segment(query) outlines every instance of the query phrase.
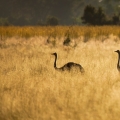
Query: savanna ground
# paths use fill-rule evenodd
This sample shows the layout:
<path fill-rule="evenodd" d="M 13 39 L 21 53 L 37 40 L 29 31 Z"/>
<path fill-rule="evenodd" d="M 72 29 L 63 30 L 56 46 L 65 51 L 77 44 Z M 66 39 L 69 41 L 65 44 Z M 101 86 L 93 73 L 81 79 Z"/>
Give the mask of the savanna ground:
<path fill-rule="evenodd" d="M 118 57 L 117 53 L 114 52 L 115 50 L 120 49 L 120 27 L 111 27 L 107 26 L 101 27 L 76 27 L 71 28 L 71 27 L 5 27 L 0 27 L 0 36 L 1 34 L 0 43 L 0 120 L 120 120 L 120 76 L 116 68 Z M 50 54 L 54 52 L 58 53 L 57 67 L 60 67 L 66 63 L 72 61 L 81 64 L 85 70 L 85 74 L 82 75 L 79 71 L 65 72 L 61 72 L 55 71 L 53 66 L 54 62 L 54 57 Z M 62 44 L 66 38 L 66 33 L 69 33 L 71 41 L 69 45 L 66 46 Z"/>

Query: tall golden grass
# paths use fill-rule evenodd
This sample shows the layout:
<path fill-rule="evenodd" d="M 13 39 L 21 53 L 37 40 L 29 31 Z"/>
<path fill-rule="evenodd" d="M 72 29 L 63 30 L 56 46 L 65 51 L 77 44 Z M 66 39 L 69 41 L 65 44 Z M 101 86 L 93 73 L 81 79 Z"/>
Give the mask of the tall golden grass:
<path fill-rule="evenodd" d="M 45 27 L 47 26 L 39 27 L 41 26 L 37 27 L 38 26 L 34 27 L 30 26 L 22 27 L 17 27 L 11 26 L 9 27 L 0 27 L 0 33 L 1 39 L 12 37 L 22 37 L 27 38 L 39 36 L 46 37 L 46 36 L 59 37 L 64 37 L 66 33 L 66 32 L 70 32 L 69 33 L 72 38 L 78 38 L 80 36 L 97 37 L 102 36 L 100 35 L 109 36 L 111 34 L 112 34 L 119 37 L 120 39 L 120 27 L 118 26 L 101 26 L 103 27 L 99 26 L 92 27 L 82 26 L 64 26 L 64 27 L 62 26 L 52 27 L 51 26 L 47 27 L 49 26 Z"/>
<path fill-rule="evenodd" d="M 108 120 L 119 120 L 120 116 L 120 76 L 118 72 L 116 67 L 118 56 L 114 51 L 120 48 L 120 40 L 116 32 L 116 36 L 114 36 L 116 30 L 117 31 L 119 27 L 107 27 L 109 28 L 101 27 L 77 27 L 72 29 L 77 33 L 78 37 L 71 37 L 71 42 L 70 46 L 65 46 L 62 44 L 64 40 L 65 36 L 65 32 L 71 28 L 67 27 L 58 27 L 54 28 L 50 27 L 14 27 L 0 28 L 2 38 L 0 41 L 0 120 Z M 54 58 L 50 53 L 57 52 L 58 54 L 57 67 L 60 67 L 66 63 L 72 61 L 81 64 L 85 70 L 85 74 L 81 76 L 81 73 L 75 71 L 69 72 L 56 72 L 53 66 Z M 52 30 L 57 31 L 56 34 L 55 44 L 51 43 L 47 43 L 46 39 L 47 39 Z M 110 31 L 110 28 L 112 32 L 108 33 L 108 37 L 104 37 L 103 31 Z M 86 38 L 85 30 L 91 32 L 89 33 L 95 37 L 90 36 Z M 93 35 L 100 33 L 102 40 L 100 40 Z M 28 29 L 30 38 L 25 39 L 26 32 Z M 91 39 L 87 41 L 84 39 Z"/>

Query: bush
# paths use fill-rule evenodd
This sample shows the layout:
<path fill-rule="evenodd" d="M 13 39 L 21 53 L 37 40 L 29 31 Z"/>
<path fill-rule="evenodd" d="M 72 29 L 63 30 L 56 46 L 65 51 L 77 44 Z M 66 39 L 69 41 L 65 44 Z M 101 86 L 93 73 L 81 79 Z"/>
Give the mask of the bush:
<path fill-rule="evenodd" d="M 10 24 L 7 18 L 0 18 L 0 26 L 9 26 Z"/>
<path fill-rule="evenodd" d="M 55 26 L 59 24 L 58 18 L 57 18 L 53 16 L 48 16 L 47 19 L 46 24 L 51 26 Z"/>

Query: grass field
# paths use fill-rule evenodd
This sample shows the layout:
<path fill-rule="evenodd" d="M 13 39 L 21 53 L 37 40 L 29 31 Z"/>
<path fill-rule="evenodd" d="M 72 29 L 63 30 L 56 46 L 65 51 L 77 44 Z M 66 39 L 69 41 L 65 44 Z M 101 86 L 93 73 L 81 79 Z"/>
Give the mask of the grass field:
<path fill-rule="evenodd" d="M 114 51 L 120 48 L 120 34 L 119 27 L 112 26 L 114 27 L 86 27 L 85 29 L 82 27 L 77 27 L 73 29 L 65 27 L 57 28 L 53 28 L 49 31 L 45 28 L 37 27 L 35 32 L 35 27 L 23 27 L 19 28 L 16 27 L 0 28 L 0 33 L 1 37 L 0 42 L 0 120 L 119 120 L 120 116 L 120 76 L 117 70 L 117 65 L 118 55 Z M 85 68 L 85 73 L 83 76 L 81 73 L 74 71 L 70 72 L 61 72 L 55 71 L 53 66 L 54 62 L 54 57 L 50 54 L 54 52 L 58 53 L 57 67 L 60 67 L 66 63 L 72 61 L 80 64 Z M 65 36 L 66 31 L 69 31 L 71 40 L 70 46 L 64 46 L 63 43 Z M 25 31 L 29 30 L 34 29 L 33 32 L 28 32 L 26 35 Z M 18 32 L 21 28 L 21 34 Z M 55 31 L 58 29 L 56 33 L 50 31 Z M 73 31 L 73 34 L 70 32 Z"/>

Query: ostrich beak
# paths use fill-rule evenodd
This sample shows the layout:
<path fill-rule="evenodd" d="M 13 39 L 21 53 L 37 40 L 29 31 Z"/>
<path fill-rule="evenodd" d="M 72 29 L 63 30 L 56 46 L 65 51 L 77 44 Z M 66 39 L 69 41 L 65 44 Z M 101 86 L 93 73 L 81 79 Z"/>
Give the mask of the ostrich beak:
<path fill-rule="evenodd" d="M 56 55 L 56 53 L 52 53 L 51 55 Z"/>
<path fill-rule="evenodd" d="M 117 50 L 113 52 L 117 52 L 118 54 L 119 50 Z"/>

